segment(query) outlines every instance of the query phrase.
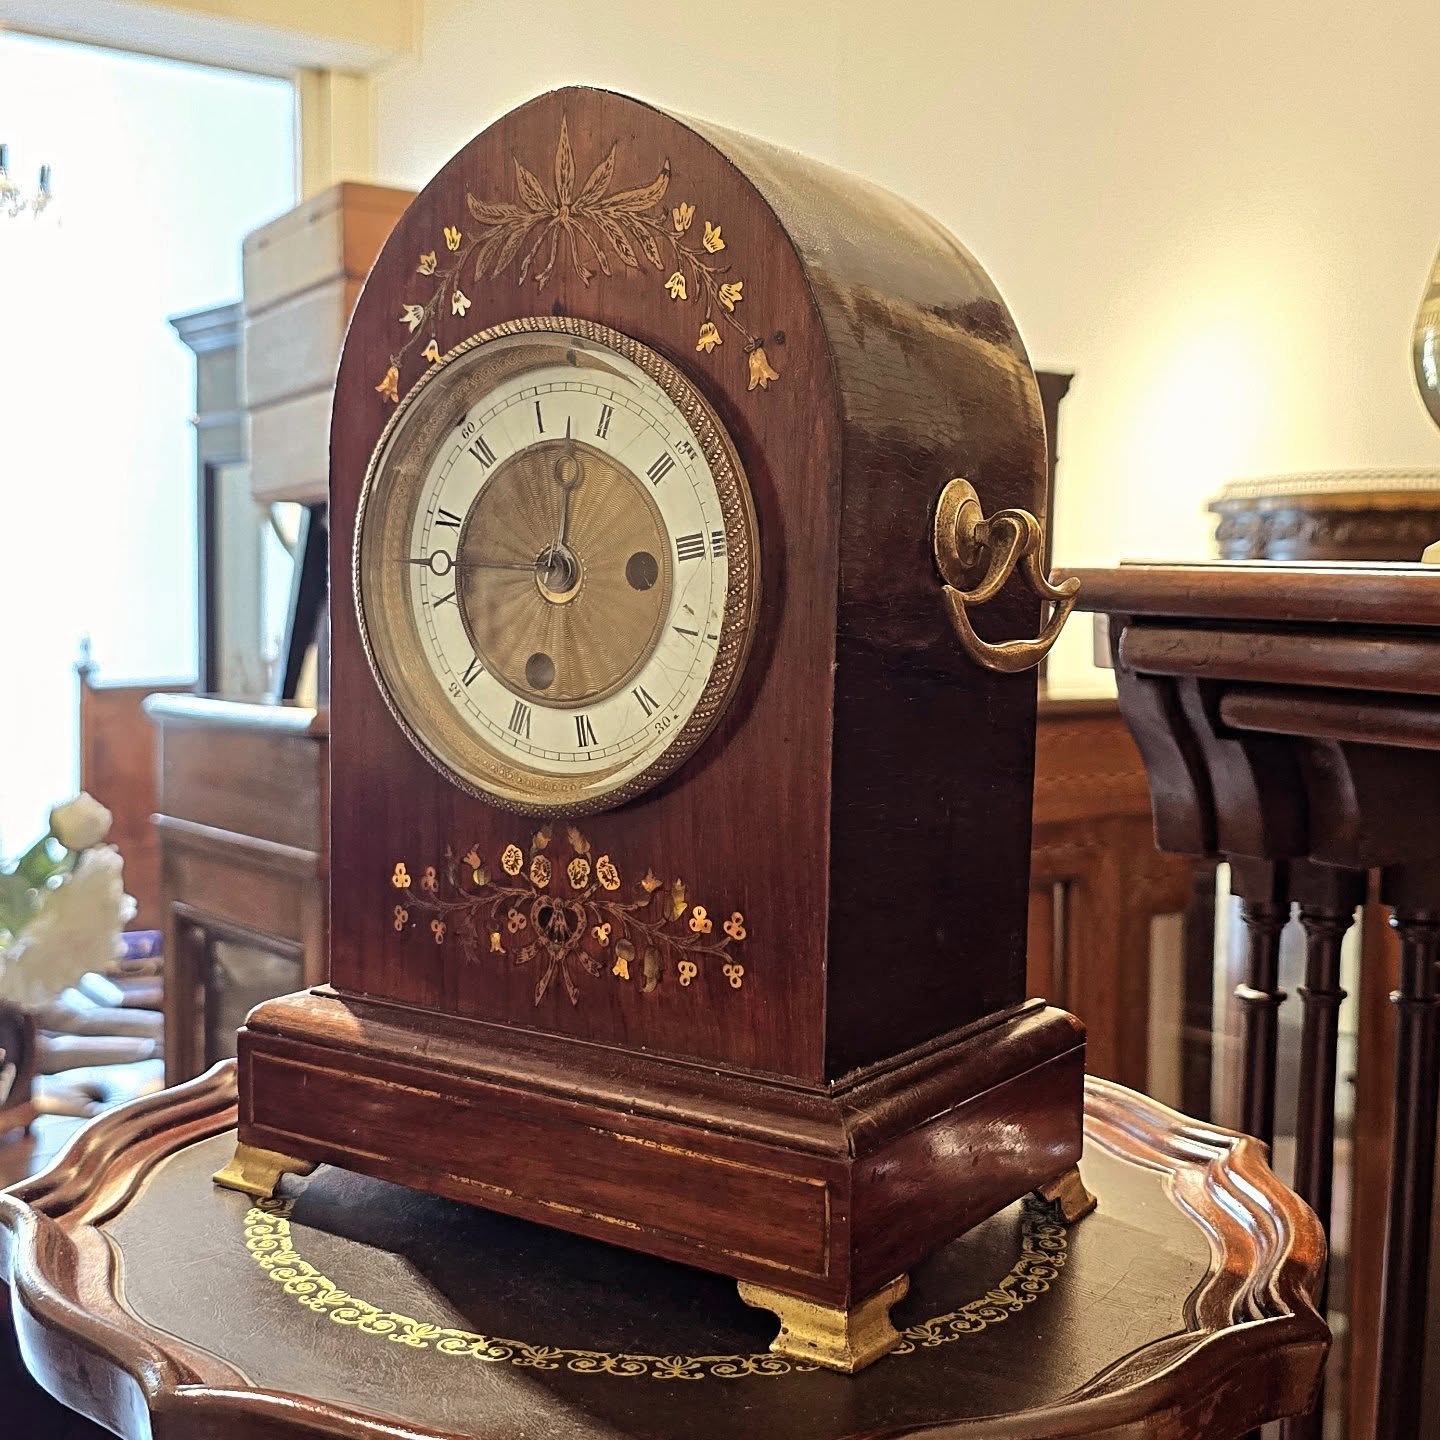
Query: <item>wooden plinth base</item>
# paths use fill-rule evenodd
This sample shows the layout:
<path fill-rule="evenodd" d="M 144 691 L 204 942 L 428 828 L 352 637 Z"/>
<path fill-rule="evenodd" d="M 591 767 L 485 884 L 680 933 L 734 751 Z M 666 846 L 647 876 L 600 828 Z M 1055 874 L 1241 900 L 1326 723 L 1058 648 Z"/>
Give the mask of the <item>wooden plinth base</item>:
<path fill-rule="evenodd" d="M 780 1320 L 780 1330 L 770 1346 L 771 1352 L 853 1375 L 896 1348 L 902 1339 L 890 1320 L 890 1308 L 907 1295 L 910 1278 L 902 1275 L 857 1305 L 848 1309 L 821 1305 L 757 1285 L 738 1282 L 739 1295 L 750 1306 L 773 1311 Z"/>
<path fill-rule="evenodd" d="M 1081 1147 L 1084 1041 L 1078 1021 L 1038 1002 L 984 1026 L 946 1036 L 885 1069 L 822 1090 L 317 991 L 265 1002 L 239 1036 L 241 1155 L 223 1182 L 265 1188 L 281 1171 L 324 1162 L 692 1264 L 834 1311 L 853 1312 L 935 1248 L 1076 1166 Z"/>

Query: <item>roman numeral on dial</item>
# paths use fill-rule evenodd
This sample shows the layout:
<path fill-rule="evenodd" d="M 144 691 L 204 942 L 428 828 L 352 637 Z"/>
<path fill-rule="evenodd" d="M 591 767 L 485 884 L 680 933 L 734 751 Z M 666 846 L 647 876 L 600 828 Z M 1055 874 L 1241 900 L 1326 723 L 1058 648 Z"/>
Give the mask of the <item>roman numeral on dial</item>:
<path fill-rule="evenodd" d="M 705 557 L 705 541 L 702 533 L 697 532 L 691 535 L 676 538 L 677 559 L 681 561 L 696 560 Z"/>
<path fill-rule="evenodd" d="M 711 532 L 711 553 L 714 558 L 718 558 L 726 554 L 726 537 L 724 529 L 716 529 Z"/>
<path fill-rule="evenodd" d="M 463 673 L 462 682 L 467 687 L 484 672 L 484 668 L 478 657 L 473 657 Z"/>
<path fill-rule="evenodd" d="M 531 710 L 529 706 L 521 701 L 517 700 L 514 705 L 508 727 L 512 732 L 528 740 L 530 736 L 530 726 Z"/>
<path fill-rule="evenodd" d="M 588 716 L 584 714 L 575 715 L 576 743 L 578 748 L 593 748 L 597 743 L 595 732 Z"/>
<path fill-rule="evenodd" d="M 482 435 L 478 435 L 469 448 L 469 453 L 480 462 L 483 468 L 487 469 L 494 464 L 496 458 L 495 454 Z"/>
<path fill-rule="evenodd" d="M 438 597 L 433 600 L 433 607 L 437 610 L 447 603 L 455 602 L 456 598 L 456 593 L 453 589 L 452 591 Z"/>
<path fill-rule="evenodd" d="M 459 528 L 462 522 L 462 517 L 450 511 L 443 506 L 438 508 L 436 515 L 435 524 L 440 527 Z"/>
<path fill-rule="evenodd" d="M 543 434 L 545 431 L 540 399 L 536 399 L 534 403 L 537 426 L 537 431 Z"/>
<path fill-rule="evenodd" d="M 608 432 L 613 411 L 613 407 L 605 403 L 602 407 L 596 431 L 597 438 L 603 439 L 608 438 Z"/>
<path fill-rule="evenodd" d="M 675 462 L 672 456 L 667 453 L 662 453 L 648 468 L 646 473 L 656 487 L 674 467 Z"/>
<path fill-rule="evenodd" d="M 647 718 L 657 709 L 657 702 L 648 693 L 643 686 L 638 686 L 633 689 L 632 693 Z"/>

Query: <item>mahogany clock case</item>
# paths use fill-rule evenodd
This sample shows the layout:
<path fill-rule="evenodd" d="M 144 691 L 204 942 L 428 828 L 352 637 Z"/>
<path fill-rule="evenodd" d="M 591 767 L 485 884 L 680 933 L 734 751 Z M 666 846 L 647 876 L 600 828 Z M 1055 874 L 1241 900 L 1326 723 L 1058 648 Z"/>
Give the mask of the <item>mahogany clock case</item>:
<path fill-rule="evenodd" d="M 1034 674 L 997 674 L 972 664 L 953 638 L 931 549 L 934 499 L 952 475 L 970 478 L 987 509 L 1045 507 L 1045 442 L 1037 384 L 1008 310 L 977 262 L 930 217 L 868 183 L 763 143 L 602 91 L 572 88 L 542 96 L 495 122 L 451 160 L 397 223 L 355 309 L 340 366 L 332 432 L 331 987 L 260 1006 L 240 1036 L 242 1141 L 375 1173 L 844 1305 L 899 1272 L 931 1246 L 1075 1164 L 1080 1148 L 1084 1033 L 1076 1021 L 1023 995 L 1035 701 Z M 530 314 L 611 326 L 680 366 L 713 407 L 743 463 L 753 497 L 763 580 L 754 644 L 733 701 L 705 742 L 668 780 L 617 810 L 544 825 L 475 799 L 446 781 L 396 726 L 370 673 L 356 622 L 351 564 L 359 486 L 396 399 L 467 336 Z M 1035 634 L 1038 603 L 1011 585 L 981 615 L 986 639 Z M 608 942 L 577 940 L 576 875 L 603 907 L 623 901 Z M 507 887 L 512 897 L 467 926 L 443 905 Z M 540 915 L 547 941 L 529 956 L 514 936 Z"/>

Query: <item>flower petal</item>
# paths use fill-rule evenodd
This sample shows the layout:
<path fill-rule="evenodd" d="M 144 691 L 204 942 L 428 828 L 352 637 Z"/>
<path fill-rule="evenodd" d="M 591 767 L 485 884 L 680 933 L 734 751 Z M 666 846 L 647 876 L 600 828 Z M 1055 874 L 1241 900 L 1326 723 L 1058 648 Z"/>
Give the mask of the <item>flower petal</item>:
<path fill-rule="evenodd" d="M 752 391 L 756 388 L 767 389 L 770 381 L 779 379 L 779 373 L 770 365 L 763 346 L 757 346 L 749 352 L 749 380 L 748 389 Z"/>

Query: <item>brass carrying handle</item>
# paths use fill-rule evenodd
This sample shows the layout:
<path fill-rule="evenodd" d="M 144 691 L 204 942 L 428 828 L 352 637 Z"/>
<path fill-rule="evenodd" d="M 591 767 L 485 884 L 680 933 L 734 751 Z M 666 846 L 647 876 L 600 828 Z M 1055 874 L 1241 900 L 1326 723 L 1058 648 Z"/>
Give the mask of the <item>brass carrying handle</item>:
<path fill-rule="evenodd" d="M 938 499 L 934 525 L 934 555 L 945 583 L 944 592 L 958 638 L 971 658 L 986 669 L 1013 674 L 1038 665 L 1053 646 L 1076 603 L 1081 581 L 1074 577 L 1054 586 L 1040 569 L 1044 537 L 1036 517 L 1024 509 L 1003 509 L 987 519 L 973 486 L 963 478 L 950 479 Z M 1038 637 L 991 644 L 982 639 L 972 626 L 967 609 L 986 603 L 998 593 L 1022 562 L 1027 583 L 1037 596 L 1053 604 L 1051 615 Z"/>

